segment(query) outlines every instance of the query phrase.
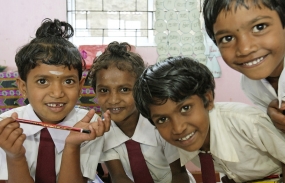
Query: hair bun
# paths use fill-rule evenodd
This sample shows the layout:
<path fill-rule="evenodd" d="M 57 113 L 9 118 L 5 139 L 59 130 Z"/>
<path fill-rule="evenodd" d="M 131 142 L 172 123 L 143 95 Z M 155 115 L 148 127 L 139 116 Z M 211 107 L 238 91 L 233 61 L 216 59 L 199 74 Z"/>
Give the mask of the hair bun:
<path fill-rule="evenodd" d="M 54 21 L 48 18 L 47 18 L 42 21 L 42 25 L 37 29 L 36 33 L 36 37 L 38 38 L 42 38 L 47 37 L 56 36 L 68 39 L 74 35 L 74 31 L 72 26 L 69 24 L 65 22 L 62 22 L 57 19 L 54 19 Z"/>
<path fill-rule="evenodd" d="M 119 43 L 115 41 L 113 42 L 112 42 L 108 45 L 107 50 L 113 54 L 122 56 L 124 55 L 129 56 L 128 50 L 129 51 L 131 50 L 131 46 L 127 43 L 126 42 L 120 43 Z"/>

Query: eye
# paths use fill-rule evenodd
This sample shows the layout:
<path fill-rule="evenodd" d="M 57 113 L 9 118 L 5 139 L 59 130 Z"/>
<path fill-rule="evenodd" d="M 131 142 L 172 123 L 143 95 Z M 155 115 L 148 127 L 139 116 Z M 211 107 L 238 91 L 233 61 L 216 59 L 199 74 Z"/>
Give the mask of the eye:
<path fill-rule="evenodd" d="M 181 109 L 181 113 L 184 113 L 190 110 L 191 108 L 191 106 L 190 105 L 186 105 L 187 106 L 183 106 Z"/>
<path fill-rule="evenodd" d="M 75 83 L 76 82 L 72 79 L 68 79 L 64 82 L 69 85 L 70 85 Z"/>
<path fill-rule="evenodd" d="M 128 88 L 122 88 L 121 91 L 123 92 L 127 92 L 131 90 Z"/>
<path fill-rule="evenodd" d="M 234 38 L 231 36 L 224 36 L 226 37 L 222 37 L 219 42 L 222 43 L 227 43 L 233 40 Z"/>
<path fill-rule="evenodd" d="M 259 24 L 253 27 L 253 31 L 254 33 L 259 32 L 266 28 L 268 26 L 264 24 Z"/>
<path fill-rule="evenodd" d="M 43 85 L 48 83 L 46 79 L 41 79 L 37 80 L 37 83 Z"/>
<path fill-rule="evenodd" d="M 99 90 L 98 88 L 98 92 L 102 93 L 106 93 L 108 90 L 105 88 L 100 88 Z"/>
<path fill-rule="evenodd" d="M 169 119 L 167 117 L 163 117 L 156 120 L 157 125 L 158 124 L 162 124 L 164 123 Z"/>

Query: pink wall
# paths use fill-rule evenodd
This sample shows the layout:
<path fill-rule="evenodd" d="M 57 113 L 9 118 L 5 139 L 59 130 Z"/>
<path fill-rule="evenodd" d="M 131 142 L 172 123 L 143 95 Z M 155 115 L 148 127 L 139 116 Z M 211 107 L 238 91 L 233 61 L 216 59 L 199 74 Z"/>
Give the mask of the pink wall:
<path fill-rule="evenodd" d="M 44 18 L 49 18 L 53 19 L 55 18 L 66 21 L 66 0 L 50 0 L 46 1 L 32 0 L 27 0 L 7 1 L 1 0 L 0 3 L 0 54 L 0 65 L 8 66 L 7 71 L 13 71 L 17 69 L 14 62 L 14 57 L 17 49 L 30 41 L 35 35 L 36 29 L 40 26 L 41 22 Z"/>
<path fill-rule="evenodd" d="M 246 103 L 252 105 L 250 101 L 245 95 L 241 89 L 240 84 L 240 80 L 241 74 L 227 66 L 221 57 L 220 58 L 219 56 L 218 61 L 220 65 L 222 74 L 220 78 L 215 78 L 216 85 L 215 94 L 215 101 L 218 102 L 241 102 Z M 136 50 L 143 58 L 150 65 L 155 63 L 157 59 L 158 56 L 155 47 L 137 47 Z"/>

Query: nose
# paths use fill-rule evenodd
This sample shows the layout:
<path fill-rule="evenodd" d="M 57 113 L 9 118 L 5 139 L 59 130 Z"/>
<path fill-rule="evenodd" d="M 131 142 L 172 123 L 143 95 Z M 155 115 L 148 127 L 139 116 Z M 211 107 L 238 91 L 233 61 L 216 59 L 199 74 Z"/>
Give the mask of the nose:
<path fill-rule="evenodd" d="M 113 105 L 119 103 L 120 99 L 119 94 L 116 92 L 110 92 L 110 93 L 109 97 L 108 102 Z"/>
<path fill-rule="evenodd" d="M 174 135 L 178 135 L 183 133 L 186 128 L 186 123 L 184 123 L 182 119 L 177 118 L 173 118 L 172 123 L 172 132 Z"/>
<path fill-rule="evenodd" d="M 256 51 L 257 51 L 258 47 L 256 43 L 256 41 L 252 36 L 248 35 L 243 35 L 237 38 L 236 52 L 236 55 L 239 57 L 246 56 Z"/>
<path fill-rule="evenodd" d="M 54 98 L 60 98 L 64 96 L 63 86 L 59 83 L 53 83 L 50 88 L 51 92 L 50 91 L 50 96 Z"/>

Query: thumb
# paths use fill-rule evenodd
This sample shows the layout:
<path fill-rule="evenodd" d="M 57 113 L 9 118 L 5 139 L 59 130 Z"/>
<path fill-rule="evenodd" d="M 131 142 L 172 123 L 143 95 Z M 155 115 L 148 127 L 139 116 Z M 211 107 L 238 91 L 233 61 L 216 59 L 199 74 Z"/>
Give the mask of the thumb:
<path fill-rule="evenodd" d="M 96 110 L 92 109 L 90 110 L 89 110 L 87 114 L 82 118 L 81 122 L 88 123 L 90 122 L 93 117 L 95 113 L 95 111 Z"/>
<path fill-rule="evenodd" d="M 16 120 L 18 118 L 18 114 L 15 112 L 13 112 L 11 116 L 12 118 Z"/>

